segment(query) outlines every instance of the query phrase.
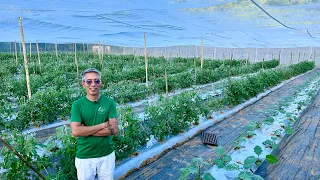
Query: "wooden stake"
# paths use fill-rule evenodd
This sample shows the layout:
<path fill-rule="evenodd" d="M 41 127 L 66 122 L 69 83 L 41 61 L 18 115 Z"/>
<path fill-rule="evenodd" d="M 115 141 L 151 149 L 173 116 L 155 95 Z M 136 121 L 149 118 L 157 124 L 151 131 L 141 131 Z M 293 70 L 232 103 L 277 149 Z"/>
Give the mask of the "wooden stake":
<path fill-rule="evenodd" d="M 299 51 L 298 62 L 299 64 L 300 61 L 300 53 Z"/>
<path fill-rule="evenodd" d="M 18 60 L 17 53 L 16 40 L 14 45 L 15 47 L 15 55 L 16 61 L 16 65 L 18 65 Z"/>
<path fill-rule="evenodd" d="M 79 78 L 79 71 L 77 57 L 77 50 L 76 43 L 74 43 L 74 47 L 75 57 L 75 61 L 77 73 L 77 77 L 76 81 L 79 87 L 80 90 L 81 85 L 80 87 Z"/>
<path fill-rule="evenodd" d="M 101 63 L 101 45 L 99 40 L 98 49 L 98 55 L 100 63 Z"/>
<path fill-rule="evenodd" d="M 146 41 L 146 33 L 144 33 L 144 50 L 145 62 L 146 76 L 146 88 L 148 88 L 148 60 L 147 56 Z"/>
<path fill-rule="evenodd" d="M 31 59 L 32 49 L 32 45 L 30 41 L 30 57 Z"/>
<path fill-rule="evenodd" d="M 58 60 L 58 52 L 57 48 L 58 50 L 57 40 L 55 43 L 56 56 L 56 60 Z"/>
<path fill-rule="evenodd" d="M 201 38 L 201 63 L 200 61 L 201 65 L 201 70 L 203 67 L 203 59 L 204 53 L 203 42 L 203 38 Z"/>
<path fill-rule="evenodd" d="M 231 70 L 232 62 L 233 54 L 231 54 L 230 62 L 228 76 L 229 74 L 228 81 L 228 86 L 229 92 L 230 90 L 231 86 L 230 88 L 231 84 Z"/>
<path fill-rule="evenodd" d="M 101 69 L 103 69 L 103 65 L 104 61 L 103 63 L 104 57 L 103 58 L 104 54 L 104 41 L 102 41 L 102 47 L 101 60 Z"/>
<path fill-rule="evenodd" d="M 166 92 L 166 96 L 168 99 L 168 80 L 166 68 L 166 63 L 164 66 L 165 74 L 165 78 Z"/>
<path fill-rule="evenodd" d="M 36 40 L 36 45 L 38 57 L 38 60 L 40 72 L 41 74 L 42 69 L 41 68 L 40 55 L 39 51 L 38 40 Z"/>
<path fill-rule="evenodd" d="M 246 60 L 246 66 L 248 63 L 249 55 L 249 51 L 247 47 L 246 50 L 246 55 L 247 53 Z"/>
<path fill-rule="evenodd" d="M 292 61 L 293 57 L 292 51 L 291 54 L 290 65 L 292 65 Z"/>
<path fill-rule="evenodd" d="M 279 61 L 281 65 L 281 49 L 279 52 Z"/>
<path fill-rule="evenodd" d="M 196 78 L 196 74 L 197 76 L 196 71 L 196 57 L 194 55 L 194 78 L 195 76 L 194 82 L 196 86 L 196 81 L 197 83 Z"/>
<path fill-rule="evenodd" d="M 258 51 L 256 47 L 255 59 L 254 57 L 254 63 L 255 63 L 257 59 L 257 55 Z"/>
<path fill-rule="evenodd" d="M 45 180 L 45 177 L 34 167 L 21 155 L 8 143 L 4 139 L 0 138 L 0 142 L 3 142 L 1 143 L 12 152 L 23 162 L 32 170 L 42 179 Z"/>
<path fill-rule="evenodd" d="M 20 31 L 21 36 L 22 40 L 23 51 L 24 61 L 26 76 L 27 88 L 28 94 L 28 98 L 31 99 L 31 94 L 30 83 L 29 76 L 28 63 L 27 59 L 26 50 L 24 36 L 23 28 L 22 23 L 22 17 L 19 17 Z"/>

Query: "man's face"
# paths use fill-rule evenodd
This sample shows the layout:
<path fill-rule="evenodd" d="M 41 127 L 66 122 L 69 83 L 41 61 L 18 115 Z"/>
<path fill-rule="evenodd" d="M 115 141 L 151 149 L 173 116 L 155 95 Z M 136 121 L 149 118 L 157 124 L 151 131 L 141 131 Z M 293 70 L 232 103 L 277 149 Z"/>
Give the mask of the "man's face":
<path fill-rule="evenodd" d="M 90 73 L 86 73 L 84 77 L 84 81 L 82 81 L 82 84 L 84 88 L 85 88 L 88 95 L 90 95 L 95 96 L 99 94 L 99 92 L 101 85 L 101 80 L 99 78 L 98 74 L 94 72 L 88 72 Z"/>

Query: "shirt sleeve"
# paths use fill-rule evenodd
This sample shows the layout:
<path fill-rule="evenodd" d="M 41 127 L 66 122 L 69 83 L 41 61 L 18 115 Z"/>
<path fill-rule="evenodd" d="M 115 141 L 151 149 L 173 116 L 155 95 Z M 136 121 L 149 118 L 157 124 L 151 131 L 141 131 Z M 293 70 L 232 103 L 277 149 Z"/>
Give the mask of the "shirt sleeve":
<path fill-rule="evenodd" d="M 78 104 L 79 103 L 74 102 L 72 105 L 71 112 L 71 120 L 69 121 L 73 122 L 77 122 L 82 123 L 81 113 L 80 112 L 80 108 Z"/>
<path fill-rule="evenodd" d="M 108 116 L 109 120 L 111 118 L 118 118 L 118 113 L 117 112 L 116 105 L 115 101 L 112 100 L 112 101 L 109 112 L 109 118 Z"/>

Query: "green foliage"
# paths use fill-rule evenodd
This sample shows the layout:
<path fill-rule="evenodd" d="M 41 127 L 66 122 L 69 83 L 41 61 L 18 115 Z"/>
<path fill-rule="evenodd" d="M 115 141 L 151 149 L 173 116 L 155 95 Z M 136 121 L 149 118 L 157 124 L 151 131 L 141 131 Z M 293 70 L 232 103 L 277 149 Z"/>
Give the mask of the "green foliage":
<path fill-rule="evenodd" d="M 72 137 L 71 135 L 71 131 L 70 127 L 62 126 L 56 129 L 56 134 L 55 141 L 48 141 L 51 142 L 47 145 L 51 145 L 52 149 L 50 150 L 56 149 L 56 147 L 58 150 L 52 154 L 53 159 L 58 157 L 59 160 L 55 167 L 55 174 L 51 174 L 50 176 L 55 178 L 56 179 L 63 179 L 76 180 L 77 175 L 76 172 L 75 163 L 76 149 L 77 139 Z M 57 144 L 54 142 L 61 142 L 61 147 L 58 148 L 55 145 Z"/>
<path fill-rule="evenodd" d="M 262 148 L 260 146 L 256 145 L 254 149 L 254 151 L 258 156 L 259 157 L 260 156 L 262 152 Z"/>
<path fill-rule="evenodd" d="M 226 153 L 223 147 L 218 146 L 215 151 L 217 153 L 218 157 L 219 158 L 214 159 L 213 161 L 215 165 L 217 165 L 218 168 L 222 168 L 226 166 L 232 159 L 231 160 L 231 156 L 227 155 L 226 154 Z"/>
<path fill-rule="evenodd" d="M 2 132 L 0 136 L 8 142 L 21 156 L 36 168 L 38 172 L 41 172 L 52 166 L 52 163 L 50 162 L 50 158 L 45 155 L 40 156 L 36 150 L 37 147 L 40 143 L 36 139 L 33 134 L 23 134 L 17 131 L 12 131 L 12 133 L 8 133 Z M 0 174 L 0 179 L 14 180 L 17 179 L 40 179 L 34 172 L 11 151 L 4 146 L 1 150 L 1 156 L 3 157 L 3 161 L 0 164 L 0 169 L 6 169 L 6 171 Z"/>
<path fill-rule="evenodd" d="M 69 114 L 71 110 L 71 105 L 74 100 L 81 96 L 81 91 L 63 90 L 58 91 L 52 88 L 48 88 L 48 89 L 40 91 L 33 95 L 33 98 L 27 100 L 26 103 L 20 105 L 17 119 L 13 121 L 9 122 L 11 127 L 22 129 L 29 127 L 30 123 L 34 126 L 38 127 L 38 126 L 52 122 L 55 122 L 59 116 L 63 117 Z"/>
<path fill-rule="evenodd" d="M 270 125 L 274 122 L 274 118 L 273 117 L 269 117 L 264 120 L 263 121 L 264 124 Z"/>
<path fill-rule="evenodd" d="M 275 142 L 276 141 L 271 140 L 267 140 L 263 142 L 263 146 L 264 144 L 266 148 L 276 149 L 278 146 Z"/>
<path fill-rule="evenodd" d="M 269 162 L 267 163 L 274 164 L 278 162 L 278 159 L 274 156 L 270 154 L 266 156 L 266 160 Z"/>
<path fill-rule="evenodd" d="M 110 83 L 108 87 L 102 93 L 114 99 L 117 103 L 122 103 L 133 102 L 141 99 L 145 99 L 148 93 L 148 90 L 147 90 L 145 85 L 142 85 L 136 82 L 132 81 L 120 81 L 122 82 L 114 83 Z"/>
<path fill-rule="evenodd" d="M 191 123 L 195 123 L 195 124 L 199 123 L 199 117 L 198 115 L 204 113 L 201 104 L 201 100 L 198 95 L 193 92 L 184 92 L 177 96 L 170 98 L 162 98 L 155 104 L 150 104 L 146 109 L 146 121 L 152 133 L 159 141 L 163 141 L 167 135 L 175 135 L 179 133 L 188 128 Z"/>
<path fill-rule="evenodd" d="M 271 87 L 279 83 L 283 80 L 285 80 L 297 75 L 308 71 L 309 70 L 313 69 L 315 65 L 314 62 L 302 62 L 297 64 L 289 66 L 288 68 L 281 69 L 269 71 L 262 71 L 255 75 L 251 75 L 246 78 L 238 80 L 236 79 L 229 80 L 228 84 L 225 89 L 225 99 L 228 104 L 232 106 L 242 103 L 246 99 L 256 96 L 260 92 L 264 91 L 266 88 Z"/>
<path fill-rule="evenodd" d="M 206 162 L 201 158 L 193 158 L 191 164 L 184 168 L 180 168 L 179 170 L 181 173 L 179 179 L 181 180 L 188 179 L 189 176 L 195 174 L 194 180 L 215 180 L 215 178 L 208 172 L 203 175 L 201 169 L 204 167 L 208 167 L 209 165 L 210 164 Z"/>
<path fill-rule="evenodd" d="M 136 151 L 137 151 L 138 147 L 142 145 L 145 145 L 148 139 L 148 135 L 150 135 L 150 133 L 145 125 L 141 120 L 134 116 L 133 112 L 131 107 L 126 107 L 118 110 L 120 115 L 118 120 L 119 122 L 119 132 L 118 134 L 113 136 L 113 141 L 117 160 L 120 160 L 127 157 Z"/>

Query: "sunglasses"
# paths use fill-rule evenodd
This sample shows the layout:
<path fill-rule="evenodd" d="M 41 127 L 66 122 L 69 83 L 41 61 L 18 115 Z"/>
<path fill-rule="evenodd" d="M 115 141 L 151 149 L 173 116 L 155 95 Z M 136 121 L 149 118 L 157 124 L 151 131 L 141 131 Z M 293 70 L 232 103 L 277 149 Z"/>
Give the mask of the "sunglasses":
<path fill-rule="evenodd" d="M 87 80 L 83 80 L 85 83 L 89 85 L 89 86 L 93 83 L 97 85 L 99 85 L 101 83 L 100 79 L 93 80 L 89 79 Z"/>

